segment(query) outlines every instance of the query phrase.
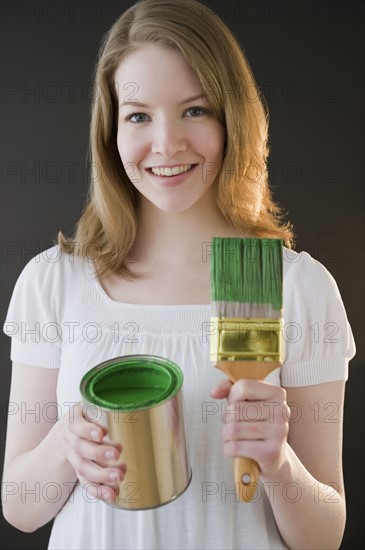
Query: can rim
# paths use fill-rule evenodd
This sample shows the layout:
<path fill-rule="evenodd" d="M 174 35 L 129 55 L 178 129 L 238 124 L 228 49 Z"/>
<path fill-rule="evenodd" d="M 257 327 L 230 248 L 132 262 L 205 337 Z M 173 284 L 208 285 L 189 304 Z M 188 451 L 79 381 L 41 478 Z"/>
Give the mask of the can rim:
<path fill-rule="evenodd" d="M 132 410 L 144 410 L 159 406 L 175 396 L 181 388 L 183 383 L 183 373 L 177 364 L 168 359 L 154 355 L 129 355 L 117 357 L 103 362 L 90 369 L 83 377 L 80 384 L 80 390 L 83 397 L 87 402 L 103 410 L 109 411 L 112 410 L 119 412 L 129 412 Z M 96 396 L 93 390 L 95 385 L 111 374 L 120 367 L 124 368 L 126 372 L 135 369 L 139 371 L 144 368 L 147 369 L 154 369 L 155 375 L 157 371 L 168 376 L 168 382 L 166 388 L 162 389 L 158 396 L 142 400 L 139 404 L 135 402 L 121 404 L 112 401 L 108 401 Z"/>

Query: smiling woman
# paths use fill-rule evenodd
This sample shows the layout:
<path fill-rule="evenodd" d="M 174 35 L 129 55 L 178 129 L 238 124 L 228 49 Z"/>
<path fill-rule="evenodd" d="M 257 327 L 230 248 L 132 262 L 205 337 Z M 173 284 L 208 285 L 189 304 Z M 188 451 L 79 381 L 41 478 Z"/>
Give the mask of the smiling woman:
<path fill-rule="evenodd" d="M 246 58 L 231 32 L 211 10 L 194 0 L 140 0 L 119 17 L 104 39 L 96 69 L 90 136 L 93 171 L 89 196 L 72 238 L 65 238 L 60 231 L 57 245 L 32 259 L 22 271 L 13 293 L 3 331 L 12 338 L 13 370 L 10 403 L 26 403 L 26 410 L 47 409 L 50 401 L 56 403 L 60 420 L 9 414 L 3 485 L 5 519 L 20 530 L 32 532 L 54 518 L 49 549 L 69 548 L 144 550 L 236 549 L 335 548 L 340 544 L 345 522 L 345 502 L 342 469 L 342 428 L 344 388 L 349 361 L 355 353 L 353 337 L 336 283 L 324 267 L 305 253 L 284 252 L 284 285 L 285 357 L 282 368 L 273 370 L 264 380 L 219 381 L 219 373 L 210 363 L 206 329 L 210 324 L 210 272 L 209 251 L 213 237 L 276 237 L 291 245 L 292 229 L 281 220 L 268 184 L 267 159 L 268 118 Z M 119 498 L 134 498 L 133 508 L 138 508 L 138 482 L 128 491 L 137 462 L 99 419 L 90 420 L 82 401 L 79 382 L 95 367 L 119 356 L 158 356 L 178 365 L 183 372 L 187 436 L 193 473 L 191 484 L 177 499 L 160 508 L 132 511 L 113 507 Z M 243 504 L 236 497 L 230 461 L 224 457 L 249 457 L 259 464 L 260 477 L 255 500 Z M 170 433 L 183 433 L 176 406 L 169 417 L 162 414 L 154 427 L 157 432 L 170 422 Z M 334 405 L 335 422 L 320 422 L 313 420 L 313 402 L 318 412 Z M 143 457 L 152 464 L 160 449 L 153 441 Z M 168 456 L 181 457 L 177 447 L 162 439 Z M 73 327 L 53 337 L 48 327 Z M 321 340 L 317 334 L 328 326 L 335 331 Z M 136 447 L 150 438 L 148 430 L 136 440 Z M 169 469 L 162 468 L 162 482 L 170 483 Z M 49 487 L 57 489 L 57 498 L 48 498 Z M 28 499 L 13 487 L 26 487 Z M 42 499 L 33 494 L 32 487 L 40 488 Z M 111 395 L 126 389 L 114 386 Z M 26 339 L 16 327 L 25 327 Z M 216 402 L 228 400 L 221 410 Z M 157 392 L 152 379 L 151 394 Z M 128 433 L 136 433 L 131 422 Z"/>
<path fill-rule="evenodd" d="M 73 239 L 66 239 L 60 231 L 58 242 L 64 252 L 81 254 L 84 249 L 97 260 L 97 275 L 125 274 L 133 277 L 129 261 L 136 248 L 137 214 L 140 201 L 139 185 L 148 168 L 183 164 L 197 164 L 191 176 L 200 177 L 200 187 L 214 181 L 211 191 L 221 216 L 237 231 L 257 236 L 282 238 L 290 246 L 292 238 L 291 225 L 281 223 L 279 207 L 273 202 L 268 184 L 267 160 L 268 152 L 268 129 L 267 116 L 249 64 L 233 35 L 215 13 L 197 1 L 177 2 L 146 0 L 134 5 L 117 20 L 106 36 L 101 48 L 96 74 L 90 137 L 91 163 L 93 170 L 90 197 Z M 143 145 L 149 142 L 151 149 L 146 159 L 129 158 L 131 147 L 135 156 L 138 147 L 128 142 L 128 135 L 134 142 L 142 137 L 140 155 Z M 187 138 L 191 139 L 194 133 L 195 139 L 191 146 L 203 141 L 205 151 L 189 149 Z M 219 139 L 224 135 L 221 151 L 213 151 L 213 140 L 217 139 L 220 131 Z M 172 208 L 179 209 L 176 197 L 170 197 Z M 163 164 L 158 158 L 158 153 L 167 155 Z M 158 186 L 160 177 L 147 180 Z M 223 159 L 217 158 L 224 152 Z M 187 147 L 186 151 L 176 149 Z"/>
<path fill-rule="evenodd" d="M 180 213 L 193 208 L 198 213 L 203 214 L 206 193 L 213 193 L 212 186 L 222 165 L 225 134 L 225 128 L 215 117 L 206 97 L 202 93 L 202 84 L 179 50 L 163 47 L 157 44 L 141 46 L 120 63 L 115 76 L 117 89 L 119 93 L 120 115 L 118 123 L 117 143 L 120 156 L 124 168 L 132 166 L 136 169 L 132 183 L 139 192 L 139 210 L 141 215 L 144 210 L 150 208 L 170 212 Z M 135 100 L 134 104 L 124 102 L 124 91 L 132 78 L 138 85 L 138 92 L 134 94 Z M 144 106 L 144 112 L 137 111 L 141 102 Z M 148 107 L 144 98 L 148 98 Z M 169 83 L 161 86 L 162 82 Z"/>

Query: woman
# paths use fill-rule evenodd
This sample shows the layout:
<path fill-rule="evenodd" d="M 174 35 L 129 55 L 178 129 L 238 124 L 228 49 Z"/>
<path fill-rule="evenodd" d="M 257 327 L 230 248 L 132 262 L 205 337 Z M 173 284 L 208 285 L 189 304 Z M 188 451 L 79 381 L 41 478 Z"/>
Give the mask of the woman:
<path fill-rule="evenodd" d="M 271 198 L 267 178 L 267 118 L 248 63 L 229 29 L 209 10 L 194 0 L 142 0 L 124 13 L 112 27 L 102 47 L 96 73 L 96 93 L 91 121 L 92 183 L 89 199 L 72 240 L 60 234 L 58 245 L 33 259 L 24 269 L 15 288 L 4 329 L 12 338 L 13 375 L 10 401 L 40 412 L 25 419 L 20 410 L 9 417 L 3 485 L 5 518 L 19 529 L 31 532 L 55 517 L 49 548 L 338 548 L 345 524 L 345 503 L 341 463 L 342 409 L 348 360 L 354 355 L 354 344 L 337 286 L 327 271 L 307 255 L 285 250 L 284 296 L 286 350 L 284 366 L 262 382 L 243 380 L 231 385 L 210 364 L 204 327 L 210 316 L 209 245 L 212 237 L 281 237 L 290 248 L 292 229 L 280 222 L 279 210 Z M 183 369 L 186 419 L 194 481 L 180 498 L 160 509 L 137 512 L 119 511 L 104 503 L 113 501 L 127 469 L 121 448 L 105 441 L 106 429 L 83 418 L 79 385 L 84 373 L 107 358 L 144 352 L 174 360 Z M 248 505 L 237 502 L 233 483 L 231 457 L 248 456 L 258 461 L 262 476 L 257 498 Z M 252 401 L 263 411 L 258 422 L 233 421 L 227 407 L 238 401 L 243 407 Z M 224 400 L 218 414 L 206 415 L 211 401 Z M 324 412 L 333 404 L 332 422 L 324 422 Z M 335 331 L 324 339 L 323 329 L 331 322 Z M 320 328 L 321 338 L 313 337 L 314 322 Z"/>

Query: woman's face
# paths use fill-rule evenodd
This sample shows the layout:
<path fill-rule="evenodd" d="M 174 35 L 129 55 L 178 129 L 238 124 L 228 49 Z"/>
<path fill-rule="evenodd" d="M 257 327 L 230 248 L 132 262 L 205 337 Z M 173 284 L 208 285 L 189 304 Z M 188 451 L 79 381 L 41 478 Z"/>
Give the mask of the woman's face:
<path fill-rule="evenodd" d="M 212 193 L 212 185 L 221 167 L 224 145 L 224 128 L 214 116 L 197 75 L 189 66 L 180 51 L 149 43 L 143 45 L 120 63 L 115 75 L 115 80 L 119 101 L 119 112 L 117 142 L 119 152 L 122 162 L 131 181 L 142 197 L 163 211 L 176 213 L 188 210 Z"/>

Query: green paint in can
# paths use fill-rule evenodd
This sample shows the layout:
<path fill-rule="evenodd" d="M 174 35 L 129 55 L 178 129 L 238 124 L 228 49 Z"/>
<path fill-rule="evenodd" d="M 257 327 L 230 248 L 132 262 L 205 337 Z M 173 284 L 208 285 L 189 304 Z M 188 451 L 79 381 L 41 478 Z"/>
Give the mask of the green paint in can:
<path fill-rule="evenodd" d="M 110 360 L 98 365 L 85 374 L 81 382 L 81 391 L 84 398 L 89 402 L 100 407 L 110 410 L 129 411 L 129 410 L 149 408 L 161 404 L 176 395 L 182 386 L 183 376 L 181 369 L 174 363 L 164 358 L 148 355 L 131 355 Z"/>

